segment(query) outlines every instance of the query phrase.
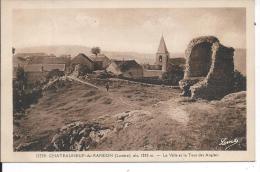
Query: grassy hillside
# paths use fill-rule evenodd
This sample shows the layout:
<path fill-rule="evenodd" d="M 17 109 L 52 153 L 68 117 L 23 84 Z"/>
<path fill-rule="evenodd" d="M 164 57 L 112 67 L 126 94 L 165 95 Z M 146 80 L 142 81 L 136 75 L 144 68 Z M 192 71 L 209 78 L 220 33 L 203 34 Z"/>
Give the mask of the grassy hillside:
<path fill-rule="evenodd" d="M 92 132 L 92 134 L 88 133 L 92 143 L 87 150 L 104 150 L 108 151 L 133 150 L 223 150 L 228 148 L 230 150 L 246 150 L 246 92 L 231 94 L 219 101 L 193 101 L 179 96 L 181 90 L 160 86 L 150 86 L 125 82 L 117 83 L 111 83 L 109 92 L 106 92 L 104 86 L 106 81 L 91 81 L 102 89 L 97 90 L 82 84 L 71 82 L 59 89 L 46 92 L 42 98 L 34 105 L 27 109 L 24 117 L 14 120 L 14 149 L 21 151 L 42 151 L 46 150 L 46 146 L 50 145 L 60 129 L 75 122 L 82 122 L 95 126 Z M 232 139 L 238 139 L 238 143 L 230 147 L 218 145 L 223 138 Z M 58 139 L 71 140 L 70 136 L 63 136 Z M 99 138 L 95 137 L 95 133 L 101 134 Z M 70 150 L 69 146 L 66 150 Z"/>
<path fill-rule="evenodd" d="M 242 73 L 242 74 L 246 76 L 246 49 L 236 49 L 234 55 L 234 61 L 235 69 L 236 69 Z M 248 58 L 250 58 L 249 56 Z"/>

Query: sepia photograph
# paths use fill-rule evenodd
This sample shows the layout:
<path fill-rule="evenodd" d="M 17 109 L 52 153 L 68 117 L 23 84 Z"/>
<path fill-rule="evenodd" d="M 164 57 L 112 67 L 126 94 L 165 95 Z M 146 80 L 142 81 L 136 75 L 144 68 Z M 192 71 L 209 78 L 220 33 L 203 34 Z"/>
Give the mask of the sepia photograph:
<path fill-rule="evenodd" d="M 13 70 L 14 151 L 45 151 L 110 150 L 246 150 L 246 60 L 245 9 L 241 8 L 236 9 L 221 8 L 217 9 L 116 9 L 16 10 L 13 15 Z M 193 19 L 203 15 L 208 17 L 203 17 L 198 20 Z"/>
<path fill-rule="evenodd" d="M 118 7 L 100 8 L 96 7 L 90 8 L 86 7 L 82 8 L 15 8 L 11 10 L 10 30 L 11 36 L 10 57 L 3 57 L 11 59 L 11 101 L 9 118 L 11 118 L 11 151 L 15 153 L 43 152 L 35 157 L 51 152 L 73 152 L 140 151 L 214 151 L 214 154 L 205 154 L 204 158 L 218 156 L 215 152 L 247 152 L 249 148 L 249 143 L 252 133 L 248 132 L 249 109 L 248 98 L 248 89 L 253 90 L 248 85 L 248 76 L 253 75 L 248 67 L 249 60 L 254 56 L 248 56 L 249 39 L 247 7 L 173 7 Z M 117 155 L 107 154 L 107 158 L 119 156 L 126 158 L 128 154 Z M 140 154 L 144 158 L 156 158 L 151 154 Z M 166 156 L 158 154 L 157 158 Z M 184 156 L 193 157 L 189 154 Z"/>

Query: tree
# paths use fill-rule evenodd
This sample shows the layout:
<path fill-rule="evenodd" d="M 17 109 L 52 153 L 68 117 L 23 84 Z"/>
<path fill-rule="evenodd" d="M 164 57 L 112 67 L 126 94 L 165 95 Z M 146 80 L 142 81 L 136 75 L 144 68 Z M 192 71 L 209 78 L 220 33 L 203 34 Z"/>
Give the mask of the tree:
<path fill-rule="evenodd" d="M 98 55 L 101 51 L 102 50 L 98 47 L 93 47 L 91 50 L 91 52 L 97 56 L 97 53 Z"/>
<path fill-rule="evenodd" d="M 23 68 L 19 66 L 17 69 L 16 74 L 16 79 L 19 84 L 20 88 L 23 89 L 24 89 L 27 83 L 27 77 L 25 72 Z"/>
<path fill-rule="evenodd" d="M 246 89 L 246 77 L 241 74 L 238 70 L 235 70 L 234 73 L 234 85 L 233 90 L 234 92 L 245 91 Z"/>
<path fill-rule="evenodd" d="M 49 80 L 53 78 L 56 78 L 64 76 L 64 72 L 59 70 L 60 69 L 54 69 L 52 70 L 47 74 L 46 79 Z"/>
<path fill-rule="evenodd" d="M 12 54 L 14 55 L 16 50 L 14 49 L 16 48 L 12 47 Z"/>
<path fill-rule="evenodd" d="M 183 78 L 184 74 L 184 69 L 179 65 L 169 65 L 167 68 L 167 72 L 163 73 L 162 80 L 163 78 L 164 82 L 166 82 L 171 85 L 177 85 L 179 81 Z"/>
<path fill-rule="evenodd" d="M 40 84 L 37 84 L 32 87 L 31 87 L 29 83 L 27 83 L 28 79 L 28 77 L 26 74 L 26 73 L 22 67 L 18 67 L 16 73 L 16 79 L 13 80 L 13 111 L 15 112 L 14 114 L 18 112 L 24 114 L 24 110 L 30 106 L 32 104 L 37 102 L 38 98 L 42 96 L 41 88 L 36 88 L 40 86 Z"/>
<path fill-rule="evenodd" d="M 18 112 L 23 111 L 24 107 L 24 105 L 23 98 L 25 94 L 25 90 L 27 83 L 27 79 L 26 74 L 23 68 L 22 67 L 18 67 L 16 73 L 16 78 L 17 79 L 13 80 L 13 108 L 14 112 Z"/>

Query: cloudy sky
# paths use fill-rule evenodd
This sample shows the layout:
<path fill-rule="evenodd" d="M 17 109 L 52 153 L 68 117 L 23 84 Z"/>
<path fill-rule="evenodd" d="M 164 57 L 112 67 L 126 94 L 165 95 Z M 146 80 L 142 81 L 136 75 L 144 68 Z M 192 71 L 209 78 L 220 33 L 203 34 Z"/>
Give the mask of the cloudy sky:
<path fill-rule="evenodd" d="M 172 53 L 182 53 L 191 39 L 198 36 L 207 35 L 216 35 L 224 45 L 236 48 L 245 48 L 246 42 L 246 25 L 246 13 L 245 9 L 239 8 L 220 8 L 216 9 L 212 8 L 196 9 L 179 9 L 168 8 L 164 9 L 41 9 L 35 10 L 31 9 L 15 10 L 13 13 L 13 43 L 16 48 L 46 45 L 69 45 L 98 46 L 105 50 L 116 51 L 132 51 L 146 53 L 155 53 L 159 43 L 161 35 L 163 34 L 169 51 Z"/>

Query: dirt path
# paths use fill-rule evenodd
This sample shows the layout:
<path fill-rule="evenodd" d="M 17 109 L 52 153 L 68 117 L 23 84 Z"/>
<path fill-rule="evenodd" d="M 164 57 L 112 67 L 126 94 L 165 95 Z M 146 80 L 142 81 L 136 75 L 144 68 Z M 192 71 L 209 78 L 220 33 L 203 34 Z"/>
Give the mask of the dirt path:
<path fill-rule="evenodd" d="M 102 89 L 98 87 L 97 86 L 86 81 L 81 80 L 73 76 L 65 76 L 68 78 L 83 84 L 93 87 L 97 89 Z"/>
<path fill-rule="evenodd" d="M 118 94 L 115 94 L 112 92 L 107 91 L 105 88 L 99 87 L 98 86 L 86 81 L 84 81 L 78 78 L 71 76 L 67 76 L 68 78 L 78 82 L 84 84 L 88 86 L 90 86 L 99 90 L 103 92 L 107 93 L 108 96 L 112 99 L 124 104 L 127 107 L 131 107 L 133 108 L 137 106 L 132 104 L 134 103 L 128 101 L 123 97 Z"/>
<path fill-rule="evenodd" d="M 189 119 L 189 113 L 185 110 L 185 106 L 182 105 L 175 100 L 173 99 L 170 100 L 161 102 L 160 102 L 156 105 L 157 111 L 164 115 L 166 117 L 164 118 L 169 118 L 178 122 L 183 125 L 186 125 L 188 123 Z"/>

